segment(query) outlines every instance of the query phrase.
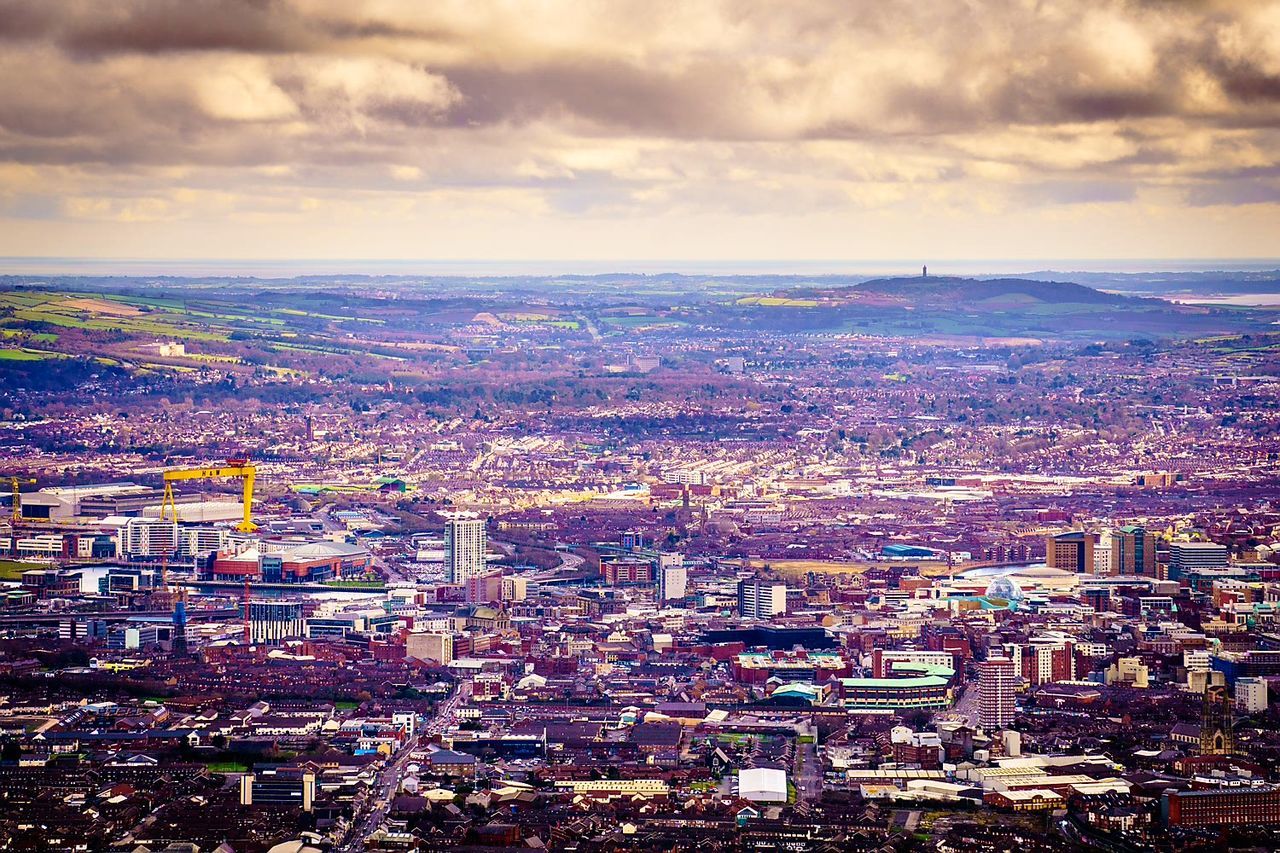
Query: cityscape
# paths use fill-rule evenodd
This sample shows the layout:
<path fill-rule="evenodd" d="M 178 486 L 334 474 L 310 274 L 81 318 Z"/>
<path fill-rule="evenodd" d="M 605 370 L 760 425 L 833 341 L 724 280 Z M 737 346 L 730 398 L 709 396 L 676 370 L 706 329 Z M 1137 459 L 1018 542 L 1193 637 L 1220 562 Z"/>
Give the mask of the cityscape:
<path fill-rule="evenodd" d="M 0 851 L 163 853 L 466 851 L 1234 851 L 1280 849 L 1280 148 L 1280 7 L 1273 3 L 1167 4 L 941 3 L 929 14 L 888 4 L 475 4 L 227 2 L 85 4 L 0 1 L 0 66 L 26 85 L 0 99 Z M 914 44 L 936 22 L 973 44 Z"/>

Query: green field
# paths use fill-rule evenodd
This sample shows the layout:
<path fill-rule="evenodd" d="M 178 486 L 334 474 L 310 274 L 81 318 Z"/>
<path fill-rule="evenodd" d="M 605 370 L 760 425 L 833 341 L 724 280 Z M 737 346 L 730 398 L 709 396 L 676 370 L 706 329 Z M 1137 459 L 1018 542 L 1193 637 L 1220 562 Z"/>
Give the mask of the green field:
<path fill-rule="evenodd" d="M 23 572 L 28 570 L 49 568 L 48 566 L 40 564 L 27 563 L 9 560 L 0 560 L 0 580 L 12 581 L 15 580 L 20 580 Z"/>
<path fill-rule="evenodd" d="M 245 773 L 249 772 L 251 766 L 246 763 L 237 761 L 219 761 L 217 762 L 209 762 L 205 764 L 211 773 Z"/>
<path fill-rule="evenodd" d="M 59 354 L 35 350 L 21 349 L 0 349 L 0 360 L 19 361 L 37 361 L 52 358 L 65 357 Z"/>
<path fill-rule="evenodd" d="M 324 582 L 326 586 L 332 587 L 336 589 L 382 589 L 386 585 L 381 581 L 332 580 Z"/>

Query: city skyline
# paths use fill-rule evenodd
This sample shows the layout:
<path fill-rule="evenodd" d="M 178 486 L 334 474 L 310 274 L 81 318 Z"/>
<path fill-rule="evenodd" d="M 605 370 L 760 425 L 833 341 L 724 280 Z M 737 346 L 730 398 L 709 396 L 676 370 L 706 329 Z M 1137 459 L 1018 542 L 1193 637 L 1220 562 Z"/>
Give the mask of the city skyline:
<path fill-rule="evenodd" d="M 0 216 L 0 850 L 256 853 L 483 850 L 879 853 L 1280 850 L 1280 137 L 1280 0 L 437 0 L 0 0 Z"/>

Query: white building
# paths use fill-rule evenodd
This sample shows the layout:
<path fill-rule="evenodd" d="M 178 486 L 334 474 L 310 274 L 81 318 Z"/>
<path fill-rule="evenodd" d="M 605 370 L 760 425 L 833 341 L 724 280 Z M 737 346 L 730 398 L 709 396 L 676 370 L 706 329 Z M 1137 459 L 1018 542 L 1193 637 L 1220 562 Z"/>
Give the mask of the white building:
<path fill-rule="evenodd" d="M 445 527 L 445 556 L 444 565 L 448 581 L 452 584 L 465 584 L 468 580 L 485 572 L 487 539 L 485 520 L 476 518 L 452 518 L 447 521 Z"/>
<path fill-rule="evenodd" d="M 1015 709 L 1015 692 L 1018 680 L 1014 661 L 1008 658 L 998 657 L 991 657 L 978 664 L 979 673 L 978 688 L 979 709 L 978 718 L 979 725 L 988 730 L 1002 729 L 1013 721 Z"/>
<path fill-rule="evenodd" d="M 700 486 L 706 484 L 706 476 L 703 471 L 694 469 L 665 469 L 661 475 L 663 481 L 670 484 L 687 485 L 696 485 Z"/>
<path fill-rule="evenodd" d="M 190 556 L 205 557 L 212 553 L 227 550 L 230 544 L 230 530 L 220 528 L 197 526 L 188 526 L 179 529 L 178 551 L 181 556 Z"/>
<path fill-rule="evenodd" d="M 178 550 L 178 526 L 175 521 L 152 518 L 131 518 L 117 531 L 117 549 L 121 556 L 168 556 Z"/>
<path fill-rule="evenodd" d="M 1265 711 L 1269 701 L 1267 680 L 1257 677 L 1238 677 L 1235 683 L 1235 701 L 1238 708 L 1248 713 L 1254 713 Z"/>
<path fill-rule="evenodd" d="M 786 612 L 786 587 L 784 583 L 755 579 L 749 579 L 738 582 L 738 607 L 742 618 L 768 619 Z"/>
<path fill-rule="evenodd" d="M 56 557 L 61 556 L 63 549 L 63 536 L 59 534 L 40 534 L 34 536 L 19 538 L 14 542 L 14 549 L 17 554 L 23 556 Z"/>
<path fill-rule="evenodd" d="M 1112 540 L 1109 532 L 1103 532 L 1093 547 L 1093 563 L 1091 570 L 1094 575 L 1106 576 L 1111 574 Z"/>
<path fill-rule="evenodd" d="M 1211 655 L 1209 651 L 1201 649 L 1187 649 L 1183 651 L 1184 663 L 1184 667 L 1188 673 L 1197 672 L 1208 672 L 1211 667 Z"/>
<path fill-rule="evenodd" d="M 740 770 L 738 777 L 738 796 L 754 802 L 786 802 L 788 797 L 787 776 L 784 770 L 772 768 L 754 768 Z"/>
<path fill-rule="evenodd" d="M 679 553 L 660 553 L 659 557 L 658 574 L 658 599 L 660 603 L 675 599 L 683 599 L 687 593 L 687 571 L 683 563 L 683 555 Z"/>

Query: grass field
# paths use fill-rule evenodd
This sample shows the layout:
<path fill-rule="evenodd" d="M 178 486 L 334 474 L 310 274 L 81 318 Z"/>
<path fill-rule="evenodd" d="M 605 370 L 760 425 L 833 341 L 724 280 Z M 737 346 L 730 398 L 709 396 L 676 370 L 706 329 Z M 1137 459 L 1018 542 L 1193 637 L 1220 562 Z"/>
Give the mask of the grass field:
<path fill-rule="evenodd" d="M 247 763 L 235 761 L 220 761 L 218 762 L 210 762 L 205 765 L 211 773 L 249 773 L 250 767 Z"/>
<path fill-rule="evenodd" d="M 828 574 L 862 574 L 869 568 L 869 564 L 838 561 L 810 560 L 752 560 L 746 561 L 748 568 L 762 568 L 767 565 L 771 570 L 783 575 L 802 575 L 809 572 Z"/>
<path fill-rule="evenodd" d="M 0 349 L 0 360 L 17 361 L 34 361 L 45 360 L 51 358 L 62 357 L 58 354 L 41 351 L 22 349 Z"/>
<path fill-rule="evenodd" d="M 343 580 L 332 580 L 324 582 L 325 586 L 331 587 L 337 589 L 382 589 L 386 585 L 381 581 Z"/>
<path fill-rule="evenodd" d="M 737 299 L 737 305 L 757 305 L 767 307 L 817 307 L 819 303 L 815 300 L 809 299 L 800 299 L 783 297 L 754 296 Z"/>
<path fill-rule="evenodd" d="M 0 560 L 0 580 L 20 580 L 23 572 L 28 570 L 48 568 L 46 565 L 21 562 L 9 560 Z"/>

